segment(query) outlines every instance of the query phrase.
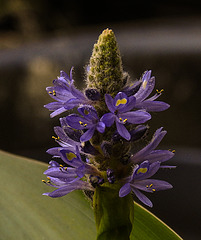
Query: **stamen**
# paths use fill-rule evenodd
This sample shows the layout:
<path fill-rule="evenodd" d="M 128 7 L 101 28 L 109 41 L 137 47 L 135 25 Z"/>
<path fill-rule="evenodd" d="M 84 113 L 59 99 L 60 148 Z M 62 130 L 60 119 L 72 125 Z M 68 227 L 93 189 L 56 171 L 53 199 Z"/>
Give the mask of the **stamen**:
<path fill-rule="evenodd" d="M 172 151 L 170 152 L 175 153 L 177 151 L 175 150 L 168 149 L 168 151 Z"/>
<path fill-rule="evenodd" d="M 157 189 L 152 189 L 153 192 L 157 191 L 155 190 Z"/>
<path fill-rule="evenodd" d="M 58 140 L 61 138 L 53 136 L 52 137 L 53 139 Z"/>
<path fill-rule="evenodd" d="M 160 92 L 157 88 L 156 91 L 159 95 L 160 94 L 165 90 L 163 89 L 160 90 Z"/>
<path fill-rule="evenodd" d="M 81 121 L 79 121 L 79 124 L 82 126 L 86 127 L 88 125 L 86 124 L 85 124 Z"/>
<path fill-rule="evenodd" d="M 51 95 L 56 96 L 56 91 L 55 90 L 51 91 L 53 92 L 49 91 L 49 94 L 53 94 Z"/>
<path fill-rule="evenodd" d="M 44 180 L 41 181 L 44 183 L 46 183 L 46 181 Z"/>
<path fill-rule="evenodd" d="M 121 118 L 118 119 L 124 123 L 128 120 L 126 119 L 124 119 L 124 120 Z"/>

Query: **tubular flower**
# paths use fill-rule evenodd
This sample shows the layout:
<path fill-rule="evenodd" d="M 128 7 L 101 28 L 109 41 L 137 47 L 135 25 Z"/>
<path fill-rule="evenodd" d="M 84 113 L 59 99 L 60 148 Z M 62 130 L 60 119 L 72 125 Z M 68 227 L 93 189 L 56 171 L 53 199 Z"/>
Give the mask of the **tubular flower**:
<path fill-rule="evenodd" d="M 130 161 L 134 163 L 134 164 L 138 164 L 146 160 L 147 160 L 151 163 L 158 161 L 159 162 L 164 162 L 170 159 L 174 156 L 174 152 L 167 150 L 155 150 L 155 149 L 159 144 L 165 135 L 166 135 L 167 131 L 161 130 L 164 128 L 159 128 L 154 134 L 151 141 L 148 145 L 132 156 L 131 155 Z"/>
<path fill-rule="evenodd" d="M 85 104 L 89 103 L 89 101 L 85 95 L 82 92 L 75 88 L 74 84 L 74 80 L 72 78 L 72 69 L 74 68 L 71 68 L 70 75 L 69 77 L 64 71 L 60 71 L 60 77 L 59 77 L 53 81 L 53 87 L 47 87 L 46 89 L 48 93 L 56 102 L 52 102 L 44 106 L 45 107 L 51 111 L 53 111 L 54 112 L 49 115 L 52 117 L 54 117 L 58 115 L 79 105 L 80 104 Z"/>
<path fill-rule="evenodd" d="M 155 162 L 150 164 L 149 161 L 145 161 L 140 164 L 141 165 L 136 165 L 134 169 L 133 173 L 131 177 L 127 179 L 127 181 L 121 188 L 119 192 L 119 197 L 124 197 L 132 191 L 137 197 L 138 199 L 146 205 L 150 207 L 154 206 L 153 205 L 151 201 L 142 193 L 139 190 L 151 193 L 161 190 L 164 190 L 172 188 L 172 185 L 165 181 L 153 179 L 148 179 L 151 177 L 157 172 L 160 167 L 160 162 Z"/>
<path fill-rule="evenodd" d="M 114 122 L 116 122 L 116 127 L 118 132 L 121 136 L 127 140 L 130 140 L 131 136 L 130 134 L 124 125 L 127 123 L 136 124 L 138 124 L 143 123 L 147 121 L 151 118 L 150 114 L 144 111 L 140 110 L 134 111 L 129 111 L 132 110 L 135 106 L 136 102 L 136 98 L 133 96 L 127 97 L 126 93 L 120 92 L 115 96 L 114 100 L 109 94 L 105 94 L 105 101 L 107 106 L 111 113 L 107 113 L 102 116 L 101 121 L 105 123 L 106 127 L 111 127 Z"/>
<path fill-rule="evenodd" d="M 80 130 L 86 130 L 86 132 L 80 137 L 80 141 L 85 142 L 91 139 L 95 131 L 96 130 L 102 133 L 105 131 L 105 124 L 101 121 L 100 121 L 96 111 L 94 107 L 89 105 L 85 105 L 77 109 L 78 111 L 82 116 L 80 116 L 76 114 L 72 114 L 66 117 L 66 121 L 72 128 Z"/>

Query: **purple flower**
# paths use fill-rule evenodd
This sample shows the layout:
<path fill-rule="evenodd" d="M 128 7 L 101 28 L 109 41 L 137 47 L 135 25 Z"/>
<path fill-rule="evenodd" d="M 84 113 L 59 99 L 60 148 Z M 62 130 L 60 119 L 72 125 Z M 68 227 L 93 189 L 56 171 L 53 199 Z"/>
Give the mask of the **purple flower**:
<path fill-rule="evenodd" d="M 106 127 L 110 127 L 115 121 L 116 123 L 117 130 L 120 135 L 127 140 L 130 140 L 131 136 L 130 134 L 124 125 L 127 123 L 136 124 L 144 123 L 145 122 L 151 118 L 150 114 L 144 111 L 140 110 L 134 111 L 129 111 L 131 110 L 135 107 L 136 101 L 135 97 L 133 96 L 127 97 L 126 93 L 120 92 L 115 96 L 114 100 L 109 94 L 105 94 L 105 101 L 109 110 L 110 110 L 110 113 L 107 113 L 102 116 L 101 120 L 105 123 Z"/>
<path fill-rule="evenodd" d="M 47 152 L 48 153 L 52 155 L 54 156 L 52 157 L 60 157 L 60 151 L 63 149 L 67 149 L 74 152 L 76 151 L 76 148 L 77 146 L 80 151 L 82 149 L 80 140 L 79 140 L 81 136 L 81 131 L 77 130 L 74 130 L 68 126 L 67 121 L 66 123 L 65 118 L 60 118 L 61 127 L 58 126 L 54 127 L 54 131 L 57 136 L 58 137 L 53 137 L 55 140 L 60 146 L 61 147 L 56 147 L 48 149 Z"/>
<path fill-rule="evenodd" d="M 87 182 L 82 181 L 77 175 L 76 170 L 75 168 L 68 167 L 64 167 L 60 165 L 56 162 L 55 161 L 51 161 L 50 163 L 50 167 L 43 174 L 47 175 L 48 181 L 42 181 L 45 183 L 49 186 L 57 188 L 57 189 L 52 192 L 45 193 L 42 195 L 46 195 L 49 196 L 53 198 L 61 197 L 75 190 L 93 190 L 93 187 Z"/>
<path fill-rule="evenodd" d="M 170 159 L 174 156 L 174 153 L 168 150 L 155 150 L 155 149 L 159 144 L 167 132 L 167 131 L 161 130 L 164 128 L 160 128 L 158 129 L 157 129 L 152 138 L 151 142 L 146 146 L 135 154 L 129 160 L 135 164 L 143 163 L 142 162 L 146 160 L 147 160 L 151 163 L 158 162 L 162 162 L 166 161 Z"/>
<path fill-rule="evenodd" d="M 105 124 L 101 121 L 100 121 L 96 111 L 95 108 L 89 105 L 85 105 L 78 108 L 78 112 L 83 116 L 81 116 L 77 114 L 72 114 L 66 117 L 66 121 L 72 128 L 80 130 L 86 130 L 82 136 L 81 135 L 80 141 L 85 142 L 91 139 L 95 131 L 96 130 L 102 133 L 105 131 Z"/>
<path fill-rule="evenodd" d="M 172 188 L 172 185 L 165 181 L 153 179 L 148 179 L 151 177 L 157 172 L 160 167 L 160 162 L 155 162 L 150 164 L 148 161 L 143 161 L 140 165 L 136 165 L 134 169 L 133 173 L 131 177 L 127 179 L 126 183 L 122 186 L 119 192 L 119 197 L 123 197 L 130 193 L 131 191 L 136 195 L 138 199 L 146 205 L 150 207 L 154 206 L 153 205 L 152 203 L 141 191 L 149 192 L 152 193 L 156 191 L 169 189 Z"/>
<path fill-rule="evenodd" d="M 67 149 L 64 149 L 60 150 L 60 156 L 63 161 L 68 165 L 75 168 L 76 170 L 76 174 L 81 178 L 86 174 L 90 174 L 98 176 L 99 175 L 101 174 L 99 172 L 94 166 L 82 161 L 82 160 L 78 147 L 76 147 L 76 152 L 71 151 Z"/>
<path fill-rule="evenodd" d="M 84 94 L 77 89 L 76 89 L 74 85 L 74 81 L 72 78 L 72 69 L 71 67 L 70 76 L 69 76 L 63 71 L 60 72 L 60 77 L 59 77 L 53 81 L 53 87 L 47 87 L 46 89 L 48 93 L 56 102 L 52 102 L 46 105 L 44 106 L 51 111 L 53 111 L 54 112 L 49 115 L 53 117 L 77 106 L 80 104 L 85 104 L 89 103 L 89 101 Z"/>
<path fill-rule="evenodd" d="M 155 86 L 155 77 L 151 77 L 151 69 L 150 71 L 146 71 L 142 77 L 142 81 L 141 85 L 139 89 L 134 95 L 136 99 L 136 103 L 135 108 L 142 109 L 144 109 L 149 112 L 156 112 L 163 111 L 170 107 L 170 105 L 164 102 L 160 101 L 153 101 L 156 99 L 160 96 L 162 91 L 159 92 L 150 98 L 147 99 L 147 98 L 151 93 L 153 90 Z M 125 91 L 128 92 L 128 89 Z M 138 86 L 140 85 L 135 84 Z"/>

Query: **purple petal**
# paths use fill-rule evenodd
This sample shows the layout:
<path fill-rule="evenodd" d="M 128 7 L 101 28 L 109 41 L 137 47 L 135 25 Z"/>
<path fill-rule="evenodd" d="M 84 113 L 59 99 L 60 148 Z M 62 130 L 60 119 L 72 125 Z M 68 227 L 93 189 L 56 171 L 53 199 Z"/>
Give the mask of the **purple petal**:
<path fill-rule="evenodd" d="M 143 101 L 143 102 L 136 104 L 136 106 L 134 107 L 144 109 L 149 112 L 158 112 L 163 111 L 169 108 L 170 106 L 170 105 L 164 102 L 160 101 Z"/>
<path fill-rule="evenodd" d="M 116 125 L 118 133 L 124 138 L 129 141 L 131 137 L 130 133 L 128 131 L 125 126 L 117 121 L 116 120 Z"/>
<path fill-rule="evenodd" d="M 70 89 L 70 90 L 73 96 L 78 99 L 83 100 L 87 100 L 84 94 L 73 86 L 71 84 Z"/>
<path fill-rule="evenodd" d="M 99 123 L 96 125 L 97 132 L 98 130 L 101 134 L 102 133 L 105 131 L 105 124 L 104 123 L 100 121 L 101 122 L 97 122 Z"/>
<path fill-rule="evenodd" d="M 152 176 L 159 170 L 160 166 L 160 162 L 155 162 L 150 165 L 148 161 L 144 161 L 144 162 L 140 164 L 139 168 L 136 169 L 133 175 L 133 179 L 134 183 L 139 180 L 144 179 L 146 179 Z M 147 168 L 147 171 L 144 173 L 137 174 L 137 172 L 140 168 L 144 169 Z"/>
<path fill-rule="evenodd" d="M 152 163 L 157 161 L 162 162 L 166 161 L 170 159 L 174 156 L 174 153 L 168 150 L 155 150 L 153 151 L 149 154 L 146 156 L 144 160 L 148 160 L 151 164 Z"/>
<path fill-rule="evenodd" d="M 47 87 L 46 89 L 48 93 L 51 97 L 57 101 L 62 102 L 63 102 L 63 103 L 67 101 L 71 98 L 73 98 L 73 96 L 70 91 L 70 89 L 64 89 L 66 88 L 55 86 L 57 87 Z"/>
<path fill-rule="evenodd" d="M 136 181 L 134 184 L 135 188 L 139 189 L 143 191 L 149 192 L 153 192 L 163 190 L 171 189 L 173 186 L 167 182 L 162 180 L 150 179 L 143 179 L 145 180 Z"/>
<path fill-rule="evenodd" d="M 149 120 L 150 118 L 151 120 L 151 115 L 148 113 L 144 111 L 138 110 L 137 111 L 133 111 L 125 113 L 118 114 L 118 117 L 123 119 L 127 119 L 127 122 L 134 124 L 138 124 L 143 123 Z"/>
<path fill-rule="evenodd" d="M 59 155 L 60 150 L 62 150 L 62 148 L 60 147 L 53 147 L 55 148 L 51 148 L 46 151 L 48 154 L 53 155 L 53 157 L 60 157 L 60 153 Z"/>
<path fill-rule="evenodd" d="M 107 106 L 109 110 L 113 113 L 115 112 L 116 108 L 114 105 L 114 100 L 109 94 L 105 94 L 105 101 Z"/>
<path fill-rule="evenodd" d="M 128 98 L 126 94 L 122 92 L 120 92 L 115 96 L 114 101 L 114 105 L 115 109 L 121 112 L 122 109 L 124 109 L 128 103 L 129 98 Z"/>
<path fill-rule="evenodd" d="M 133 109 L 135 106 L 136 102 L 136 98 L 134 96 L 130 96 L 128 99 L 128 102 L 124 105 L 123 105 L 118 108 L 118 112 L 124 113 L 129 111 Z"/>
<path fill-rule="evenodd" d="M 80 114 L 85 118 L 89 120 L 97 120 L 98 118 L 97 112 L 96 111 L 94 107 L 90 105 L 84 105 L 82 106 L 77 109 Z"/>
<path fill-rule="evenodd" d="M 84 129 L 88 129 L 88 127 L 91 127 L 91 123 L 82 117 L 78 116 L 80 115 L 74 114 L 70 114 L 70 115 L 66 117 L 66 121 L 70 127 L 74 128 L 75 129 L 81 130 Z"/>
<path fill-rule="evenodd" d="M 60 156 L 63 161 L 67 164 L 73 167 L 78 168 L 82 166 L 83 164 L 84 166 L 84 162 L 82 162 L 81 158 L 74 153 L 73 151 L 69 151 L 68 149 L 62 149 L 60 152 Z"/>
<path fill-rule="evenodd" d="M 123 197 L 129 194 L 131 191 L 130 183 L 126 183 L 126 184 L 122 186 L 119 192 L 119 197 Z"/>
<path fill-rule="evenodd" d="M 161 132 L 162 128 L 158 128 L 160 129 L 157 129 L 151 141 L 148 145 L 131 157 L 131 161 L 135 162 L 133 163 L 138 163 L 143 161 L 146 156 L 153 150 L 157 147 L 167 132 L 166 131 L 162 131 Z"/>
<path fill-rule="evenodd" d="M 153 205 L 151 201 L 142 193 L 138 190 L 134 188 L 132 188 L 132 190 L 136 196 L 141 202 L 150 207 L 153 207 Z"/>
<path fill-rule="evenodd" d="M 90 128 L 81 136 L 80 141 L 85 142 L 91 139 L 93 135 L 95 130 L 95 126 L 94 126 Z"/>
<path fill-rule="evenodd" d="M 77 98 L 72 98 L 70 99 L 65 103 L 64 104 L 65 109 L 68 110 L 72 109 L 80 104 L 84 103 L 86 102 L 82 102 L 84 101 Z"/>
<path fill-rule="evenodd" d="M 82 180 L 78 180 L 78 181 L 71 183 L 64 185 L 66 186 L 61 187 L 54 191 L 50 193 L 45 193 L 42 195 L 46 195 L 53 198 L 61 197 L 68 194 L 69 193 L 75 190 L 92 190 L 92 187 L 90 187 L 89 183 L 81 181 Z"/>
<path fill-rule="evenodd" d="M 113 124 L 115 119 L 115 115 L 112 113 L 107 113 L 103 115 L 100 120 L 101 121 L 105 124 L 106 128 L 107 127 L 113 126 L 111 125 Z"/>
<path fill-rule="evenodd" d="M 140 88 L 136 94 L 134 95 L 136 98 L 136 103 L 138 103 L 142 101 L 149 96 L 152 91 L 153 91 L 155 84 L 155 77 L 151 77 L 151 71 L 147 71 L 147 73 L 146 71 L 142 78 L 142 84 Z"/>
<path fill-rule="evenodd" d="M 43 173 L 46 175 L 50 177 L 58 178 L 62 178 L 65 179 L 65 182 L 69 181 L 69 182 L 76 178 L 77 177 L 76 170 L 77 169 L 68 167 L 67 170 L 65 170 L 60 167 L 53 167 L 48 169 Z"/>

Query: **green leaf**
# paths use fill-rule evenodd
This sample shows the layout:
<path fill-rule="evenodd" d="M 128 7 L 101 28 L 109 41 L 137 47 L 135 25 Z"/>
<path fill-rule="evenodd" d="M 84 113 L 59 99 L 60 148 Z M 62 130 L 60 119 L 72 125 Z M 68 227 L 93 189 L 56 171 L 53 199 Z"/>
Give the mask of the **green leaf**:
<path fill-rule="evenodd" d="M 42 196 L 42 193 L 47 192 L 52 190 L 40 181 L 44 178 L 43 172 L 47 169 L 47 165 L 36 161 L 27 159 L 22 157 L 18 157 L 4 152 L 0 152 L 0 187 L 1 191 L 0 202 L 0 233 L 1 239 L 8 240 L 34 240 L 38 239 L 45 240 L 81 240 L 92 240 L 96 239 L 96 229 L 93 212 L 89 202 L 85 198 L 81 191 L 77 191 L 73 192 L 62 198 L 53 199 L 46 196 Z M 148 211 L 137 204 L 134 205 L 134 225 L 131 240 L 156 240 L 158 239 L 169 240 L 167 239 L 176 240 L 182 239 L 177 235 L 167 226 Z"/>

